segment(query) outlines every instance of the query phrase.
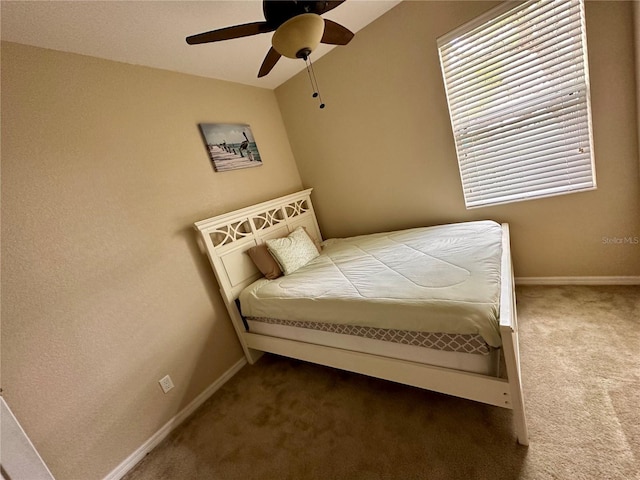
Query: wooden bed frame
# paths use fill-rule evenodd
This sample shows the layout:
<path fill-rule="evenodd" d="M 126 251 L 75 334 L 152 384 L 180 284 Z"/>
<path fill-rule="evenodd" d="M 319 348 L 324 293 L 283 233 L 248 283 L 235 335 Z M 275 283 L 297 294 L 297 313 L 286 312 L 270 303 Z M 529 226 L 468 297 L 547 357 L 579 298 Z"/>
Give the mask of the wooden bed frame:
<path fill-rule="evenodd" d="M 202 251 L 207 254 L 220 287 L 220 291 L 249 364 L 255 363 L 264 352 L 272 353 L 443 393 L 513 410 L 515 434 L 520 445 L 529 445 L 521 381 L 513 270 L 511 260 L 508 224 L 502 224 L 501 294 L 500 299 L 500 327 L 503 357 L 506 367 L 506 378 L 488 376 L 336 348 L 252 333 L 246 330 L 236 300 L 243 289 L 262 276 L 249 257 L 246 250 L 269 239 L 285 236 L 299 226 L 305 226 L 310 235 L 321 241 L 321 235 L 310 197 L 312 188 L 197 222 L 194 226 L 199 233 L 198 242 Z"/>

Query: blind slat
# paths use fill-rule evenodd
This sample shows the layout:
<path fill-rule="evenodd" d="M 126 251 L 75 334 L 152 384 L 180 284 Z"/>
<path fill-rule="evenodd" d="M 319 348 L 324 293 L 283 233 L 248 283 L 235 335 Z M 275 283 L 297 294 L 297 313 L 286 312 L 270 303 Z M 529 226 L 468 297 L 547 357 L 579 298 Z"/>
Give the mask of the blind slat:
<path fill-rule="evenodd" d="M 558 142 L 545 146 L 545 150 L 533 148 L 526 150 L 518 150 L 516 149 L 512 152 L 503 154 L 493 162 L 491 157 L 483 159 L 476 157 L 472 157 L 460 163 L 465 170 L 474 171 L 478 171 L 473 175 L 480 176 L 486 170 L 514 167 L 524 165 L 534 169 L 537 163 L 558 158 L 562 158 L 569 162 L 585 153 L 590 154 L 589 150 L 577 145 L 574 149 L 568 150 L 563 142 Z"/>
<path fill-rule="evenodd" d="M 529 132 L 536 132 L 546 128 L 555 128 L 562 125 L 573 124 L 577 118 L 584 124 L 584 104 L 579 104 L 564 110 L 560 118 L 564 121 L 561 125 L 558 116 L 555 112 L 543 112 L 537 115 L 530 115 L 504 121 L 499 126 L 492 126 L 489 128 L 477 129 L 460 134 L 459 139 L 460 143 L 464 142 L 467 136 L 472 137 L 474 142 L 490 144 L 497 142 L 502 142 L 507 137 L 525 135 Z"/>
<path fill-rule="evenodd" d="M 444 51 L 459 47 L 460 42 L 479 43 L 484 38 L 495 38 L 526 20 L 530 19 L 532 14 L 536 17 L 543 19 L 548 18 L 551 9 L 555 8 L 554 3 L 557 0 L 545 0 L 533 5 L 533 2 L 524 3 L 510 8 L 505 4 L 472 21 L 462 26 L 438 40 L 438 48 Z"/>
<path fill-rule="evenodd" d="M 563 180 L 557 180 L 551 183 L 545 179 L 525 184 L 521 186 L 515 186 L 508 190 L 494 188 L 484 190 L 481 195 L 471 194 L 471 200 L 482 201 L 492 198 L 507 196 L 521 195 L 534 196 L 537 192 L 535 191 L 542 188 L 547 189 L 555 189 L 559 188 L 572 189 L 581 189 L 593 187 L 590 175 L 586 175 L 581 178 L 577 178 L 573 183 Z"/>
<path fill-rule="evenodd" d="M 514 135 L 508 137 L 503 140 L 490 143 L 485 142 L 461 147 L 460 152 L 467 157 L 473 157 L 474 161 L 478 161 L 487 158 L 495 158 L 500 155 L 505 155 L 520 151 L 525 151 L 532 150 L 541 154 L 547 149 L 553 148 L 554 145 L 570 146 L 574 145 L 578 147 L 582 144 L 580 137 L 581 132 L 587 131 L 589 125 L 585 122 L 577 122 L 570 125 L 564 125 L 560 128 L 546 128 L 536 132 L 527 131 L 518 136 Z M 571 140 L 572 134 L 576 134 L 576 138 Z"/>
<path fill-rule="evenodd" d="M 519 93 L 513 92 L 509 95 L 481 103 L 468 104 L 463 102 L 452 103 L 451 107 L 460 110 L 458 114 L 453 116 L 453 120 L 457 122 L 473 123 L 475 122 L 503 116 L 509 113 L 522 115 L 530 111 L 534 112 L 544 108 L 557 110 L 564 105 L 568 106 L 582 101 L 582 98 L 586 97 L 586 93 L 577 86 L 568 85 L 573 88 L 567 88 L 567 85 L 561 82 L 550 82 L 548 88 L 531 91 L 525 90 Z M 584 82 L 584 76 L 580 77 Z"/>
<path fill-rule="evenodd" d="M 514 42 L 510 45 L 496 44 L 496 50 L 489 62 L 485 59 L 490 52 L 482 51 L 483 56 L 478 56 L 475 59 L 467 55 L 464 57 L 465 65 L 465 70 L 470 71 L 482 65 L 483 70 L 490 70 L 496 66 L 501 66 L 511 61 L 516 61 L 533 51 L 540 53 L 548 51 L 570 42 L 579 37 L 575 32 L 569 18 L 564 25 L 559 24 L 546 27 L 539 31 L 539 34 L 534 41 L 527 39 L 526 48 L 523 48 L 522 42 Z M 447 66 L 447 72 L 449 75 L 449 81 L 453 87 L 465 72 L 457 70 L 457 56 L 448 57 L 444 56 Z M 553 40 L 553 45 L 549 42 Z"/>
<path fill-rule="evenodd" d="M 580 78 L 582 72 L 571 69 L 576 62 L 576 58 L 581 55 L 573 55 L 565 57 L 552 56 L 546 62 L 532 61 L 525 68 L 506 70 L 501 74 L 491 75 L 483 73 L 481 77 L 474 73 L 475 80 L 468 80 L 460 89 L 450 88 L 450 93 L 456 99 L 460 99 L 468 102 L 488 96 L 497 96 L 512 93 L 514 89 L 526 89 L 539 84 L 539 88 L 543 88 L 551 82 Z M 571 53 L 581 54 L 581 49 L 578 45 Z"/>
<path fill-rule="evenodd" d="M 563 168 L 569 179 L 581 177 L 589 172 L 589 168 L 588 155 L 583 163 L 568 165 L 564 162 L 560 161 L 546 163 L 542 162 L 536 166 L 535 171 L 529 168 L 509 169 L 508 171 L 500 170 L 492 174 L 486 174 L 479 178 L 475 178 L 470 181 L 465 181 L 465 186 L 471 189 L 482 187 L 486 187 L 490 188 L 494 186 L 501 187 L 500 183 L 507 183 L 511 186 L 522 184 L 529 184 L 531 180 L 544 178 L 548 180 L 552 180 L 556 177 L 555 172 L 558 168 Z"/>

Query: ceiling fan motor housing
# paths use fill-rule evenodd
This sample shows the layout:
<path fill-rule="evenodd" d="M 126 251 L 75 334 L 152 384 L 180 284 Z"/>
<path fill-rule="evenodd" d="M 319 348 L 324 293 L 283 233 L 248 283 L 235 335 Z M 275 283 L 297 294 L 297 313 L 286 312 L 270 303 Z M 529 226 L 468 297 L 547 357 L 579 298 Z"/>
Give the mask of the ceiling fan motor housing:
<path fill-rule="evenodd" d="M 318 46 L 323 36 L 325 24 L 323 18 L 319 15 L 311 13 L 305 13 L 294 17 L 288 20 L 278 27 L 272 38 L 272 44 L 275 50 L 282 55 L 289 58 L 301 58 L 306 59 L 311 52 Z"/>

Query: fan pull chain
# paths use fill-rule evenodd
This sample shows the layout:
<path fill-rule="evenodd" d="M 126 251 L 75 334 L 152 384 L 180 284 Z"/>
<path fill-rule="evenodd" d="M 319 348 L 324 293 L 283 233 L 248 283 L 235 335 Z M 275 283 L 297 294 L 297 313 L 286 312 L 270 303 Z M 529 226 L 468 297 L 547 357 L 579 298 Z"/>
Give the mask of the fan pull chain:
<path fill-rule="evenodd" d="M 322 101 L 321 95 L 320 95 L 317 81 L 311 60 L 309 55 L 304 58 L 307 70 L 307 71 L 311 84 L 313 92 L 312 97 L 318 98 L 320 103 L 319 108 L 322 109 L 326 106 Z"/>

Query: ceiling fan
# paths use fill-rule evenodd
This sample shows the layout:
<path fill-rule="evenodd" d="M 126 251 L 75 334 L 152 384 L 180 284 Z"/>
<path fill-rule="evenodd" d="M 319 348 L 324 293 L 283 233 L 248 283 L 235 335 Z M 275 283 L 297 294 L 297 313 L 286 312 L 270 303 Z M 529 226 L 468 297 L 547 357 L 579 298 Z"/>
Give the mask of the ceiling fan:
<path fill-rule="evenodd" d="M 321 17 L 321 15 L 337 7 L 345 1 L 263 0 L 263 11 L 265 20 L 233 26 L 189 36 L 185 39 L 189 45 L 215 42 L 270 32 L 275 32 L 272 38 L 272 46 L 268 52 L 259 70 L 258 77 L 263 77 L 271 71 L 281 57 L 300 58 L 306 61 L 312 51 L 321 43 L 336 45 L 347 45 L 355 34 L 336 22 Z"/>

